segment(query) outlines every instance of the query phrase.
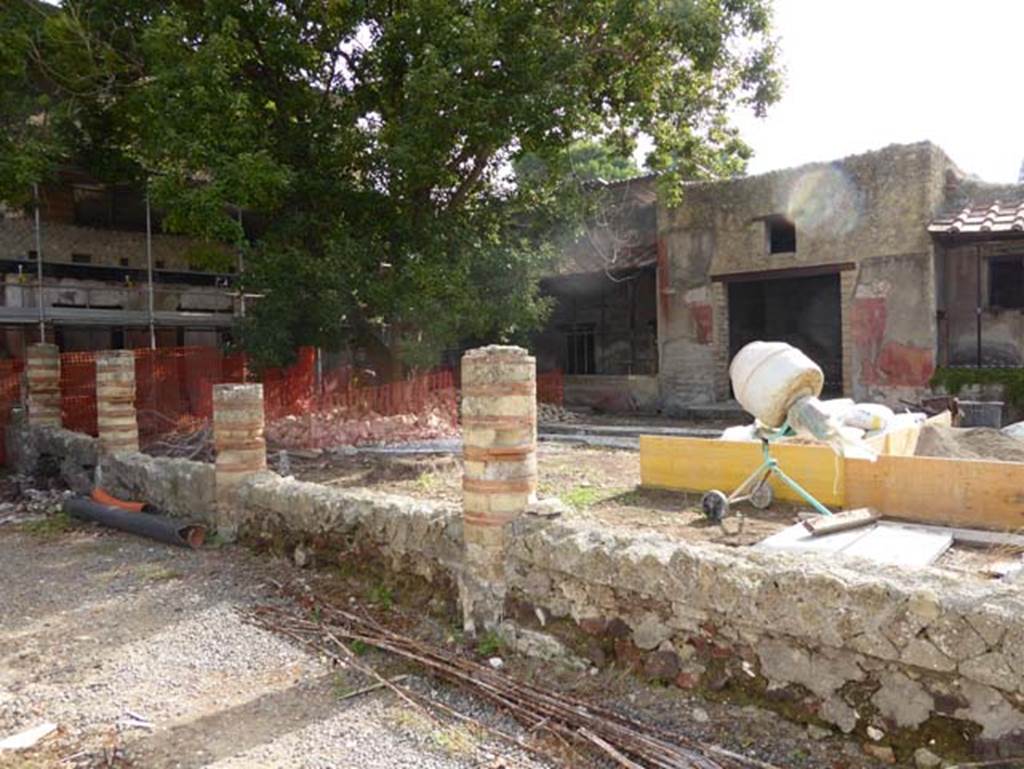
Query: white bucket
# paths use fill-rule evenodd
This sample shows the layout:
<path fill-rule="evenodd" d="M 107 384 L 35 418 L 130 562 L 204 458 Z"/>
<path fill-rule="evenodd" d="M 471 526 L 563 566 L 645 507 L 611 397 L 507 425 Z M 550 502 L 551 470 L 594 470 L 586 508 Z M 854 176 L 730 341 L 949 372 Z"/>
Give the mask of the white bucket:
<path fill-rule="evenodd" d="M 734 393 L 741 406 L 768 427 L 779 428 L 786 420 L 788 410 L 795 401 L 804 396 L 817 397 L 822 391 L 824 380 L 822 369 L 800 350 L 787 343 L 756 341 L 745 345 L 732 360 L 729 371 Z"/>

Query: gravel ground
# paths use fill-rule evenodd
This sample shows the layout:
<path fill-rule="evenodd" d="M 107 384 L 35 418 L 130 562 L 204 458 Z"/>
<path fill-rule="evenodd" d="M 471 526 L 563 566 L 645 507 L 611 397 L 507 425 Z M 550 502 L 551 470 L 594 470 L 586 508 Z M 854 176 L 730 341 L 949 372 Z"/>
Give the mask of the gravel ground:
<path fill-rule="evenodd" d="M 0 738 L 48 720 L 60 725 L 58 735 L 25 754 L 0 754 L 0 767 L 24 769 L 47 767 L 309 767 L 358 767 L 447 769 L 486 765 L 537 766 L 484 737 L 432 722 L 384 690 L 345 699 L 341 696 L 367 683 L 355 673 L 339 673 L 288 640 L 243 622 L 237 610 L 270 599 L 268 577 L 295 575 L 288 563 L 233 548 L 184 551 L 89 527 L 66 528 L 59 518 L 25 525 L 9 521 L 0 531 Z M 483 705 L 466 700 L 461 704 L 484 719 L 499 717 Z M 152 729 L 130 722 L 134 715 L 150 721 Z"/>
<path fill-rule="evenodd" d="M 28 523 L 7 519 L 0 531 L 0 738 L 48 720 L 60 724 L 59 733 L 30 752 L 0 756 L 0 769 L 171 768 L 408 769 L 540 769 L 547 766 L 480 731 L 453 722 L 433 721 L 386 690 L 352 695 L 370 682 L 354 671 L 338 671 L 286 638 L 243 622 L 239 611 L 276 600 L 273 583 L 300 579 L 337 602 L 381 590 L 380 576 L 300 571 L 287 561 L 233 547 L 189 551 L 153 544 L 143 539 L 50 517 Z M 826 730 L 808 730 L 761 709 L 705 701 L 673 687 L 652 687 L 619 670 L 573 672 L 552 664 L 505 656 L 506 668 L 520 678 L 571 691 L 672 731 L 770 762 L 780 769 L 876 769 L 883 766 L 864 754 L 862 747 Z M 363 660 L 385 676 L 404 674 L 417 692 L 503 731 L 523 738 L 522 728 L 472 695 L 424 677 L 370 651 Z M 448 616 L 424 613 L 425 597 L 397 588 L 388 596 L 387 620 L 402 632 L 439 644 L 461 644 Z M 571 754 L 558 765 L 594 769 L 602 764 Z"/>

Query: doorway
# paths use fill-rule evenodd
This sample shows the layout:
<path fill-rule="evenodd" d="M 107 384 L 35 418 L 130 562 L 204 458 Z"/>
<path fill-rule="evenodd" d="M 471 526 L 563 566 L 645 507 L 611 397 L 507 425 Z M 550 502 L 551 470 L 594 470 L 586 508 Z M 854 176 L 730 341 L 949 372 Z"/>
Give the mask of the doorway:
<path fill-rule="evenodd" d="M 730 282 L 728 286 L 728 304 L 730 360 L 745 344 L 757 340 L 786 342 L 800 349 L 822 368 L 825 380 L 823 394 L 831 396 L 841 395 L 843 390 L 840 276 L 836 273 L 809 277 L 766 279 Z"/>

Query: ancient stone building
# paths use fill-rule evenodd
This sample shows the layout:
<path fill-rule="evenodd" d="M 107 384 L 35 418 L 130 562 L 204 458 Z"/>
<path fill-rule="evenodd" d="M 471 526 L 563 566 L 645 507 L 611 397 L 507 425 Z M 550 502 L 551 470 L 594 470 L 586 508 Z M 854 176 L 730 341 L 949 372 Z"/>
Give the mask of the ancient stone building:
<path fill-rule="evenodd" d="M 585 348 L 586 370 L 566 379 L 567 401 L 615 404 L 639 388 L 634 381 L 625 389 L 621 372 L 601 365 L 620 339 L 635 345 L 624 328 L 636 329 L 636 319 L 655 320 L 648 330 L 658 354 L 642 371 L 644 398 L 626 397 L 627 405 L 671 411 L 729 399 L 728 360 L 743 344 L 754 339 L 777 339 L 796 344 L 817 360 L 826 373 L 826 392 L 893 403 L 919 397 L 939 364 L 1022 364 L 1024 356 L 1024 187 L 984 185 L 965 176 L 939 147 L 927 143 L 896 145 L 845 159 L 723 181 L 686 184 L 680 205 L 671 208 L 651 199 L 656 225 L 637 234 L 632 271 L 653 270 L 652 285 L 626 300 L 621 289 L 622 272 L 597 263 L 548 281 L 559 307 L 539 343 L 538 360 L 569 359 L 579 327 L 565 322 L 573 291 L 602 297 L 591 353 Z M 635 182 L 655 198 L 653 179 Z M 982 318 L 982 344 L 977 346 L 977 317 Z"/>

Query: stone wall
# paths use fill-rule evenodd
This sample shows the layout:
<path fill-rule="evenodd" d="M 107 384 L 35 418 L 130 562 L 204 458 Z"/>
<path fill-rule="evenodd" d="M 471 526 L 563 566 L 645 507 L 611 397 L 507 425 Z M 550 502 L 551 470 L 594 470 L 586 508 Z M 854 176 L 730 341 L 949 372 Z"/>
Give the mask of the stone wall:
<path fill-rule="evenodd" d="M 568 620 L 573 630 L 565 639 L 597 665 L 620 662 L 651 678 L 713 696 L 758 702 L 789 717 L 864 735 L 869 726 L 880 729 L 904 757 L 933 737 L 942 751 L 1020 756 L 1024 723 L 1024 597 L 1019 587 L 973 581 L 937 569 L 899 570 L 803 554 L 789 555 L 674 541 L 663 536 L 614 534 L 605 526 L 519 519 L 510 540 L 508 571 L 511 611 L 525 624 L 541 622 L 553 633 Z"/>
<path fill-rule="evenodd" d="M 78 493 L 88 494 L 96 484 L 118 497 L 149 502 L 170 515 L 214 524 L 215 477 L 213 465 L 181 459 L 154 457 L 139 453 L 128 453 L 100 456 L 99 440 L 86 434 L 50 427 L 28 427 L 20 416 L 8 427 L 7 440 L 8 454 L 16 471 L 26 475 L 51 475 L 59 477 L 70 489 Z"/>
<path fill-rule="evenodd" d="M 212 465 L 183 459 L 150 456 L 140 453 L 126 453 L 112 456 L 104 456 L 101 463 L 98 481 L 103 488 L 118 498 L 147 501 L 169 515 L 201 522 L 211 526 L 216 526 L 215 508 L 215 473 Z"/>
<path fill-rule="evenodd" d="M 680 206 L 659 209 L 659 368 L 663 403 L 669 407 L 719 399 L 728 393 L 729 326 L 726 294 L 712 276 L 728 279 L 730 274 L 828 267 L 854 263 L 849 275 L 841 274 L 841 318 L 845 389 L 849 395 L 893 401 L 924 390 L 935 364 L 936 330 L 935 274 L 932 242 L 925 227 L 943 203 L 945 173 L 953 165 L 937 146 L 924 143 L 888 148 L 859 156 L 734 180 L 686 185 Z M 794 253 L 770 254 L 766 239 L 765 216 L 784 215 L 796 224 L 797 244 Z"/>
<path fill-rule="evenodd" d="M 240 536 L 247 539 L 282 536 L 291 543 L 322 541 L 336 546 L 343 539 L 344 547 L 381 557 L 389 569 L 401 574 L 411 574 L 431 581 L 454 579 L 462 560 L 462 512 L 456 507 L 398 496 L 373 493 L 361 490 L 331 488 L 323 485 L 282 478 L 268 471 L 244 481 L 237 488 L 237 501 L 241 513 Z"/>
<path fill-rule="evenodd" d="M 24 412 L 17 410 L 7 428 L 5 438 L 9 462 L 15 471 L 24 475 L 51 475 L 59 477 L 70 489 L 79 493 L 87 493 L 92 489 L 94 474 L 99 455 L 99 441 L 88 435 L 50 426 L 28 426 Z"/>
<path fill-rule="evenodd" d="M 573 663 L 627 666 L 645 678 L 712 697 L 759 704 L 794 720 L 831 727 L 869 739 L 868 728 L 906 760 L 917 746 L 928 745 L 943 755 L 1024 755 L 1024 588 L 1005 583 L 974 580 L 935 568 L 904 570 L 814 554 L 789 555 L 621 532 L 595 522 L 524 515 L 504 525 L 495 573 L 501 576 L 506 616 L 498 631 L 518 649 L 546 655 L 563 649 Z M 241 536 L 356 554 L 355 563 L 425 579 L 453 597 L 465 565 L 462 512 L 455 506 L 365 491 L 333 488 L 261 472 L 239 482 L 235 494 Z M 149 500 L 175 514 L 204 518 L 214 499 L 213 467 L 197 463 L 126 454 L 101 460 L 100 480 L 112 493 Z M 12 447 L 21 467 L 48 463 L 72 483 L 80 483 L 97 463 L 96 439 L 50 427 L 27 427 L 18 419 L 12 429 Z"/>

